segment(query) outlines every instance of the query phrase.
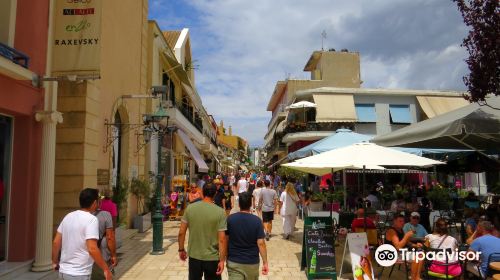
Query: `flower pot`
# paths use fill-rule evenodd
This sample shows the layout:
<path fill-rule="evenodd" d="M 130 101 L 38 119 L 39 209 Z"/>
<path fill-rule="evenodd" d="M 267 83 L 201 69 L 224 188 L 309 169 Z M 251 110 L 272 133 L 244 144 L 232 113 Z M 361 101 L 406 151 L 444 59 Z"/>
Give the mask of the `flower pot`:
<path fill-rule="evenodd" d="M 137 231 L 141 233 L 142 233 L 146 231 L 150 228 L 151 228 L 151 212 L 148 212 L 148 213 L 134 217 L 134 228 L 139 230 Z"/>
<path fill-rule="evenodd" d="M 310 205 L 309 206 L 310 210 L 313 211 L 322 211 L 323 209 L 323 202 L 321 201 L 311 201 Z"/>

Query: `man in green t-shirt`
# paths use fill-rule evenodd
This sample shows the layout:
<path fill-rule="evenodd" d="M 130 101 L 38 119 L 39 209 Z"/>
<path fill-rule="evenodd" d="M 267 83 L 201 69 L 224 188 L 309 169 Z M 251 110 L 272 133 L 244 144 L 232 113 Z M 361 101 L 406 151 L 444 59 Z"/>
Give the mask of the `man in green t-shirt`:
<path fill-rule="evenodd" d="M 201 280 L 203 276 L 207 280 L 220 280 L 223 272 L 227 254 L 227 249 L 225 231 L 227 230 L 226 217 L 224 210 L 213 203 L 214 197 L 217 191 L 216 186 L 212 184 L 206 184 L 203 188 L 203 200 L 198 203 L 190 204 L 187 208 L 181 220 L 181 224 L 178 237 L 179 247 L 179 256 L 181 260 L 185 261 L 189 255 L 189 280 Z M 186 253 L 184 246 L 186 233 L 189 228 L 189 232 L 188 249 Z"/>

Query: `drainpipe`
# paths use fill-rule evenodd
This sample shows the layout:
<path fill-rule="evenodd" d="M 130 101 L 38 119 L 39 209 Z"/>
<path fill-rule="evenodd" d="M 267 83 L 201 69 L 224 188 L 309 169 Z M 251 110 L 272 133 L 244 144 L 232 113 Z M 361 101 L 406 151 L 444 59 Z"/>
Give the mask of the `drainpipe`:
<path fill-rule="evenodd" d="M 47 271 L 52 270 L 51 249 L 53 226 L 54 192 L 55 160 L 56 136 L 56 124 L 62 122 L 62 114 L 57 111 L 57 81 L 44 81 L 44 111 L 37 112 L 35 116 L 37 121 L 42 123 L 42 142 L 40 175 L 37 214 L 36 243 L 35 259 L 32 267 L 32 271 Z M 52 55 L 53 27 L 55 0 L 49 0 L 49 12 L 48 25 L 47 48 L 45 76 L 50 77 L 52 73 Z"/>

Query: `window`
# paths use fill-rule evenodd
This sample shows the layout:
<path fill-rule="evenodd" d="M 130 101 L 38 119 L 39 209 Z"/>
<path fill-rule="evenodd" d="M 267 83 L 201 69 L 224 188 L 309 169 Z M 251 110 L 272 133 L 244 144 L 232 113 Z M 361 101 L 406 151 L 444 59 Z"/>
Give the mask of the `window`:
<path fill-rule="evenodd" d="M 14 43 L 15 25 L 16 20 L 17 0 L 1 0 L 0 3 L 0 43 L 13 47 Z"/>
<path fill-rule="evenodd" d="M 412 119 L 410 113 L 409 105 L 390 105 L 389 108 L 390 118 L 391 124 L 408 124 L 412 123 Z"/>
<path fill-rule="evenodd" d="M 377 118 L 376 117 L 375 105 L 373 104 L 355 104 L 356 115 L 357 115 L 358 122 L 367 123 L 372 123 L 376 122 Z"/>

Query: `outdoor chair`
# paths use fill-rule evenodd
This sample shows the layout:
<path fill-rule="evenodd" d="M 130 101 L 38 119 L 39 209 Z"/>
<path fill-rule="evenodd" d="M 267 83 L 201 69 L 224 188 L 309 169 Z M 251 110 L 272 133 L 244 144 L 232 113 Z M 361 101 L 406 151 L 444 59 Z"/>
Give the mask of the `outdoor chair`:
<path fill-rule="evenodd" d="M 491 269 L 490 265 L 492 262 L 496 262 L 500 261 L 500 252 L 498 253 L 494 253 L 489 256 L 487 265 L 488 269 L 486 275 L 483 275 L 480 268 L 481 262 L 482 261 L 478 262 L 470 263 L 466 262 L 464 266 L 466 270 L 467 270 L 465 275 L 469 274 L 473 274 L 476 278 L 483 279 L 491 279 L 496 272 L 498 271 Z M 467 279 L 472 279 L 469 277 L 464 277 Z"/>
<path fill-rule="evenodd" d="M 448 259 L 448 254 L 445 254 L 445 262 L 437 262 L 428 260 L 424 260 L 423 279 L 458 279 L 462 275 L 463 271 L 457 275 L 451 275 L 449 269 L 453 266 L 460 265 L 459 261 L 451 262 Z M 431 270 L 431 266 L 438 267 L 444 269 L 444 273 L 439 273 Z M 443 251 L 440 249 L 435 249 L 427 247 L 424 247 L 424 251 L 429 252 L 436 252 Z M 446 252 L 452 252 L 452 249 L 446 249 Z"/>

